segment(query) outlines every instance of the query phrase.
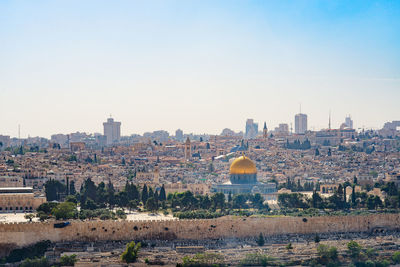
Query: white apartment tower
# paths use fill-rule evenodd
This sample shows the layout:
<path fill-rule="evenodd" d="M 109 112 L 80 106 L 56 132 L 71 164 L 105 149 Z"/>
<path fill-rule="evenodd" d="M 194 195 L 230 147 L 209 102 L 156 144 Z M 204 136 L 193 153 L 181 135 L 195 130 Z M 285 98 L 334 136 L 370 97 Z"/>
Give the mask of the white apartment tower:
<path fill-rule="evenodd" d="M 115 122 L 113 118 L 109 118 L 106 120 L 108 121 L 103 123 L 104 130 L 104 134 L 106 137 L 106 144 L 109 145 L 119 141 L 120 139 L 120 130 L 121 122 Z"/>
<path fill-rule="evenodd" d="M 298 134 L 304 134 L 307 130 L 307 115 L 305 114 L 300 113 L 295 115 L 295 133 Z"/>
<path fill-rule="evenodd" d="M 345 118 L 345 123 L 346 127 L 351 128 L 349 129 L 353 129 L 353 119 L 352 121 L 350 114 L 349 116 Z"/>

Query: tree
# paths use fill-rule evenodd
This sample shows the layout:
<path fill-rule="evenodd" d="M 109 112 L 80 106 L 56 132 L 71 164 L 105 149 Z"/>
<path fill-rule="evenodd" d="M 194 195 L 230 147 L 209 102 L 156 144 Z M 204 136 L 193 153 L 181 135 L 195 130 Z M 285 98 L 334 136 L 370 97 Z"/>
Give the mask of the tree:
<path fill-rule="evenodd" d="M 319 156 L 320 154 L 319 150 L 317 147 L 315 151 L 315 156 Z"/>
<path fill-rule="evenodd" d="M 332 246 L 324 245 L 325 244 L 320 244 L 317 249 L 318 254 L 319 258 L 319 263 L 324 265 L 328 265 L 330 262 L 335 261 L 338 259 L 338 252 L 336 247 Z"/>
<path fill-rule="evenodd" d="M 260 233 L 258 238 L 257 241 L 258 246 L 263 246 L 265 243 L 264 237 L 263 237 L 262 233 Z"/>
<path fill-rule="evenodd" d="M 121 257 L 122 261 L 126 262 L 127 263 L 131 263 L 135 262 L 138 256 L 138 253 L 141 247 L 141 243 L 140 242 L 137 244 L 133 241 L 126 245 L 126 250 L 122 253 Z"/>
<path fill-rule="evenodd" d="M 53 208 L 52 212 L 56 218 L 57 220 L 62 219 L 67 219 L 76 218 L 78 213 L 77 210 L 76 206 L 74 203 L 70 202 L 64 202 Z"/>
<path fill-rule="evenodd" d="M 225 202 L 225 197 L 223 193 L 219 192 L 220 193 L 216 193 L 211 197 L 211 201 L 215 209 L 219 208 L 222 209 L 224 208 Z"/>
<path fill-rule="evenodd" d="M 292 244 L 290 241 L 286 247 L 287 250 L 292 250 L 293 248 Z"/>
<path fill-rule="evenodd" d="M 111 208 L 112 207 L 115 205 L 115 190 L 112 183 L 111 184 L 111 180 L 109 180 L 109 183 L 108 181 L 106 192 L 107 192 L 106 196 L 108 204 L 109 204 Z"/>
<path fill-rule="evenodd" d="M 61 195 L 66 193 L 66 186 L 62 183 L 60 181 L 54 180 L 49 180 L 44 184 L 45 188 L 45 192 L 47 201 L 52 201 L 57 200 L 58 202 L 61 198 Z"/>
<path fill-rule="evenodd" d="M 138 201 L 136 200 L 130 200 L 128 203 L 128 207 L 130 211 L 134 209 L 137 209 L 138 205 Z"/>
<path fill-rule="evenodd" d="M 314 240 L 315 243 L 319 243 L 320 242 L 320 238 L 318 234 L 316 234 Z"/>
<path fill-rule="evenodd" d="M 236 208 L 241 209 L 246 207 L 246 205 L 247 197 L 243 194 L 238 194 L 233 197 L 233 207 Z"/>
<path fill-rule="evenodd" d="M 324 202 L 321 196 L 315 191 L 314 190 L 311 201 L 311 206 L 314 208 L 320 209 L 324 208 Z"/>
<path fill-rule="evenodd" d="M 41 212 L 47 215 L 50 215 L 52 211 L 55 207 L 59 205 L 58 203 L 50 202 L 46 202 L 42 204 L 37 208 L 37 211 L 38 213 Z"/>
<path fill-rule="evenodd" d="M 154 212 L 158 210 L 158 206 L 156 200 L 155 201 L 154 197 L 151 197 L 146 201 L 145 208 L 148 210 L 152 212 Z"/>
<path fill-rule="evenodd" d="M 75 181 L 73 179 L 70 183 L 69 188 L 69 194 L 71 195 L 75 195 L 76 193 L 75 185 Z"/>
<path fill-rule="evenodd" d="M 93 181 L 89 178 L 84 181 L 84 182 L 80 192 L 81 196 L 80 201 L 81 201 L 81 205 L 86 202 L 87 199 L 89 198 L 96 202 L 98 198 L 97 195 L 97 188 Z"/>
<path fill-rule="evenodd" d="M 76 254 L 71 254 L 73 255 L 65 255 L 60 257 L 60 264 L 63 266 L 74 266 L 77 261 L 78 261 L 77 256 Z"/>
<path fill-rule="evenodd" d="M 149 196 L 148 195 L 148 191 L 146 183 L 143 187 L 141 195 L 141 199 L 144 206 L 145 205 Z"/>
<path fill-rule="evenodd" d="M 166 194 L 164 184 L 163 184 L 160 190 L 159 198 L 157 198 L 161 201 L 166 201 Z"/>
<path fill-rule="evenodd" d="M 348 247 L 347 253 L 353 260 L 357 260 L 359 258 L 362 251 L 362 247 L 355 241 L 351 241 L 347 243 L 347 249 Z"/>
<path fill-rule="evenodd" d="M 29 214 L 25 214 L 24 218 L 28 220 L 30 221 L 28 222 L 32 222 L 32 220 L 35 216 L 35 215 L 31 213 Z"/>
<path fill-rule="evenodd" d="M 353 206 L 355 206 L 356 202 L 355 186 L 356 185 L 353 185 L 352 188 L 351 201 Z"/>
<path fill-rule="evenodd" d="M 396 264 L 400 264 L 400 251 L 398 251 L 394 253 L 392 257 L 393 262 Z"/>

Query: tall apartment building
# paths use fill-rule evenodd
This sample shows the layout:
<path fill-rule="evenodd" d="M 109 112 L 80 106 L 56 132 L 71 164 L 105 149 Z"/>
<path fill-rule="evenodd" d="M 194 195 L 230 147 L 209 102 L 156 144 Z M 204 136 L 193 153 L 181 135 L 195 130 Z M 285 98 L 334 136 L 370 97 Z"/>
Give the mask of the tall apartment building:
<path fill-rule="evenodd" d="M 177 129 L 175 133 L 175 137 L 177 141 L 182 141 L 183 139 L 183 131 L 181 129 Z"/>
<path fill-rule="evenodd" d="M 109 145 L 119 141 L 120 139 L 120 130 L 121 122 L 115 122 L 113 118 L 109 118 L 106 120 L 108 121 L 103 123 L 104 130 L 104 134 L 106 137 L 106 144 Z"/>
<path fill-rule="evenodd" d="M 254 120 L 252 119 L 247 119 L 246 123 L 246 127 L 245 138 L 247 139 L 251 139 L 256 137 L 258 133 L 258 123 L 254 123 Z"/>
<path fill-rule="evenodd" d="M 351 116 L 349 116 L 345 118 L 345 123 L 346 127 L 351 128 L 349 129 L 353 129 L 353 119 L 352 121 Z"/>
<path fill-rule="evenodd" d="M 307 115 L 305 114 L 300 113 L 295 115 L 295 133 L 298 134 L 304 134 L 307 130 Z"/>

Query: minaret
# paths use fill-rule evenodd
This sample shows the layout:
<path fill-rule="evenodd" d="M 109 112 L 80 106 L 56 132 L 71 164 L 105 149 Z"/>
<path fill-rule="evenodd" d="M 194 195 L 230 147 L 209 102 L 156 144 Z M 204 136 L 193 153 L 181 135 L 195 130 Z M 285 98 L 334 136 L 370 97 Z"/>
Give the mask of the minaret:
<path fill-rule="evenodd" d="M 331 130 L 331 111 L 329 111 L 329 130 Z"/>
<path fill-rule="evenodd" d="M 155 165 L 153 175 L 154 173 L 153 179 L 153 183 L 155 184 L 159 184 L 159 169 L 158 165 Z"/>
<path fill-rule="evenodd" d="M 263 138 L 266 139 L 268 138 L 268 131 L 267 126 L 265 121 L 264 123 L 263 134 Z"/>
<path fill-rule="evenodd" d="M 190 161 L 191 157 L 191 143 L 189 137 L 187 137 L 185 144 L 185 161 Z"/>

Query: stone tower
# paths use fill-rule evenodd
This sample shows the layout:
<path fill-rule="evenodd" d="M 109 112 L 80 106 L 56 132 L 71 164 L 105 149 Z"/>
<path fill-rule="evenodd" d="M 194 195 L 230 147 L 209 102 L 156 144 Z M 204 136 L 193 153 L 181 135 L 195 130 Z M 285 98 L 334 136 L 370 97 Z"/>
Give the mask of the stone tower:
<path fill-rule="evenodd" d="M 265 121 L 264 123 L 263 134 L 263 138 L 266 139 L 268 138 L 268 131 L 267 126 Z"/>
<path fill-rule="evenodd" d="M 158 165 L 155 165 L 153 175 L 153 183 L 155 184 L 159 184 L 159 169 Z"/>
<path fill-rule="evenodd" d="M 185 161 L 190 161 L 191 159 L 191 143 L 189 137 L 187 137 L 185 144 Z"/>

